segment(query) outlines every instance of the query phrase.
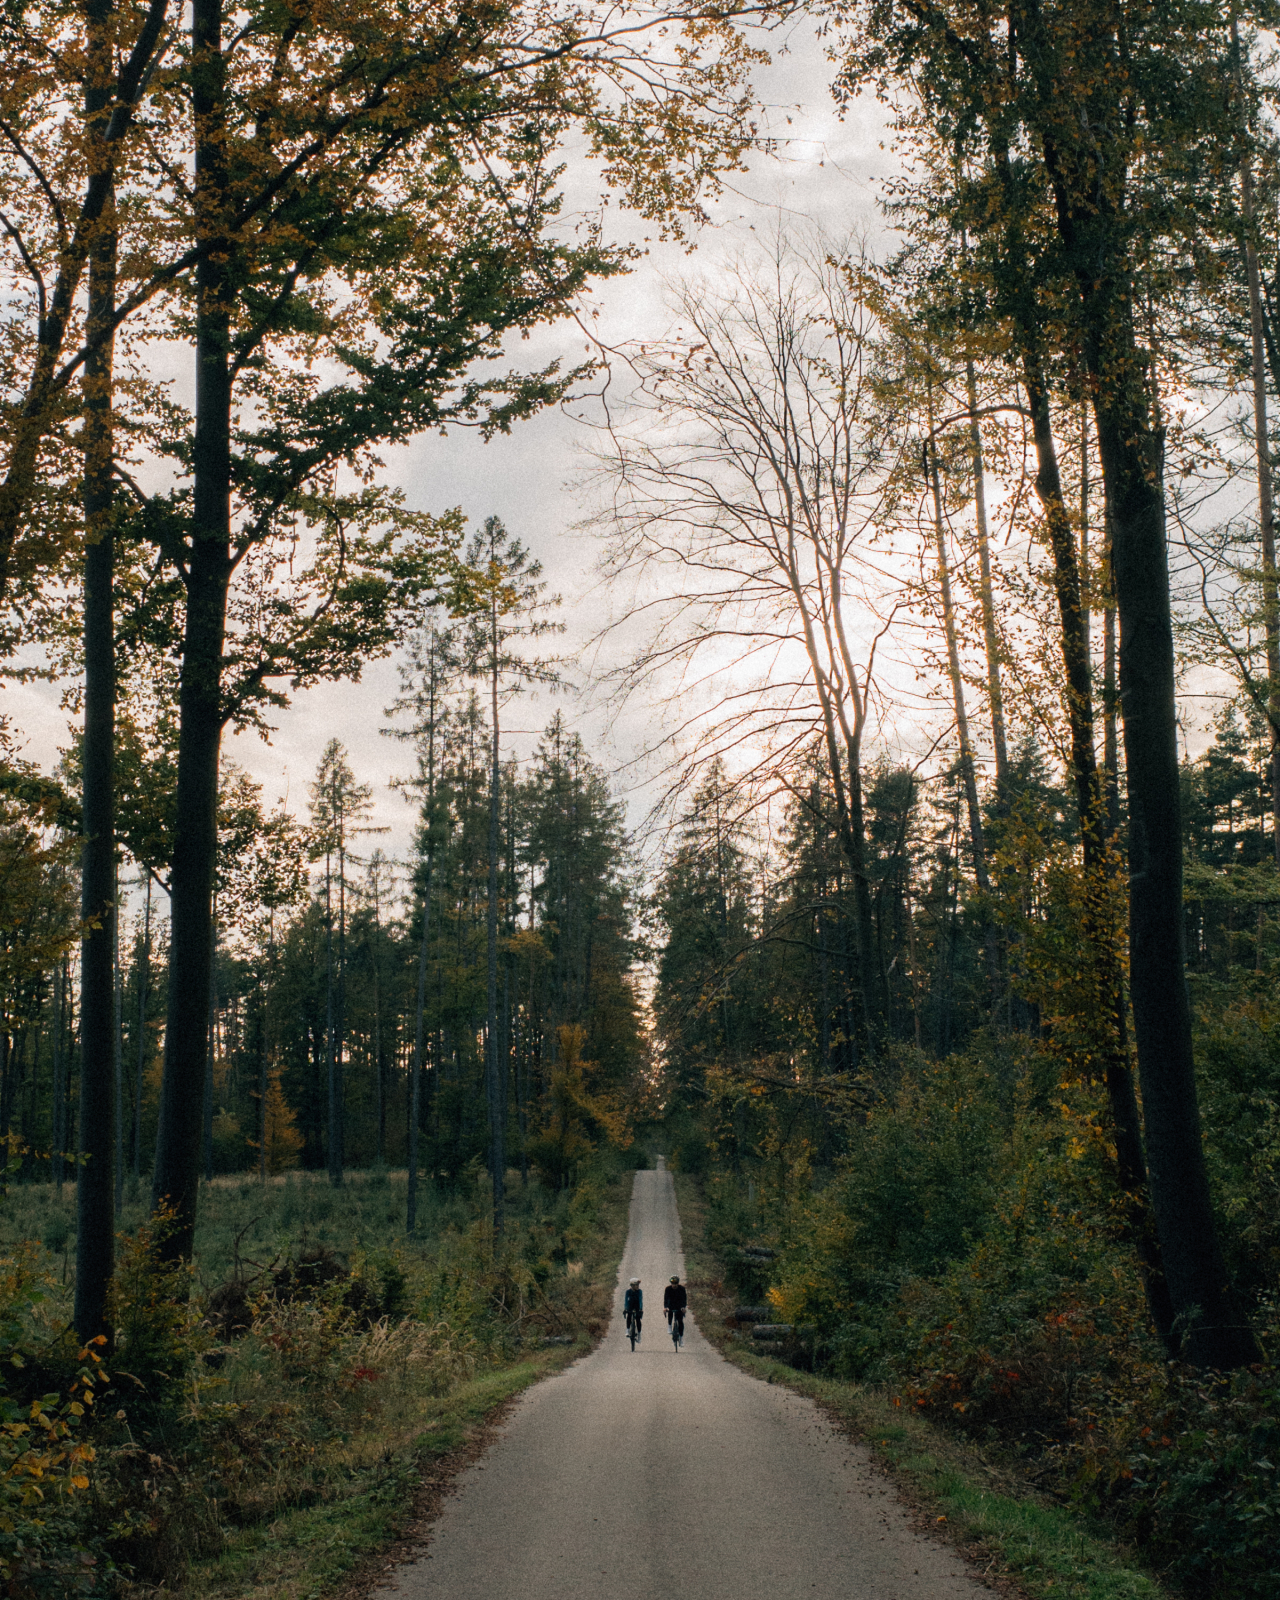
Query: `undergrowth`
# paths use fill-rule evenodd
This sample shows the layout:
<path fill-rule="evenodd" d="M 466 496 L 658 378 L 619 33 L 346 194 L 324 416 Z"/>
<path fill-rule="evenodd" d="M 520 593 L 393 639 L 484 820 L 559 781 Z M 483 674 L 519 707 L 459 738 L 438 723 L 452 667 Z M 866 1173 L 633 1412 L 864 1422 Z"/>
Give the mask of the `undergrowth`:
<path fill-rule="evenodd" d="M 701 1330 L 734 1362 L 764 1381 L 782 1383 L 812 1397 L 851 1428 L 941 1532 L 956 1542 L 983 1575 L 1012 1574 L 1023 1592 L 1040 1600 L 1171 1600 L 1171 1592 L 1076 1508 L 1035 1490 L 1018 1470 L 992 1452 L 937 1426 L 937 1420 L 921 1414 L 888 1389 L 809 1370 L 801 1347 L 756 1344 L 734 1315 L 740 1296 L 735 1262 L 722 1260 L 706 1243 L 716 1224 L 698 1179 L 686 1175 L 677 1179 L 685 1257 L 690 1276 L 691 1302 Z"/>
<path fill-rule="evenodd" d="M 111 1596 L 318 1593 L 393 1534 L 424 1461 L 452 1447 L 486 1409 L 583 1348 L 607 1323 L 609 1290 L 625 1232 L 625 1187 L 619 1158 L 605 1156 L 584 1171 L 572 1192 L 510 1182 L 506 1230 L 496 1249 L 486 1211 L 487 1182 L 479 1172 L 456 1194 L 428 1194 L 415 1240 L 403 1236 L 403 1198 L 383 1173 L 329 1192 L 307 1178 L 263 1188 L 248 1182 L 205 1186 L 195 1262 L 190 1269 L 164 1267 L 156 1247 L 165 1222 L 140 1224 L 121 1234 L 113 1301 L 118 1343 L 106 1361 L 78 1347 L 68 1330 L 73 1273 L 39 1233 L 12 1249 L 0 1282 L 0 1363 L 6 1394 L 0 1486 L 0 1579 L 8 1596 Z M 17 1190 L 4 1216 L 10 1239 L 56 1208 L 56 1196 Z"/>
<path fill-rule="evenodd" d="M 793 1330 L 776 1352 L 793 1368 L 879 1394 L 1011 1466 L 1023 1484 L 1108 1525 L 1192 1600 L 1271 1600 L 1280 1534 L 1280 1368 L 1268 1363 L 1228 1375 L 1200 1373 L 1171 1360 L 1153 1334 L 1112 1168 L 1113 1156 L 1091 1087 L 1060 1082 L 1054 1062 L 1028 1042 L 996 1039 L 939 1062 L 904 1054 L 877 1083 L 862 1084 L 840 1158 L 819 1169 L 810 1148 L 785 1143 L 764 1105 L 708 1117 L 701 1152 L 708 1247 L 723 1264 L 725 1304 L 767 1305 L 770 1321 Z M 1227 1250 L 1265 1352 L 1280 1351 L 1280 1236 L 1275 1219 L 1280 1148 L 1280 1020 L 1259 999 L 1214 1012 L 1202 1003 L 1199 1053 L 1207 1145 Z"/>

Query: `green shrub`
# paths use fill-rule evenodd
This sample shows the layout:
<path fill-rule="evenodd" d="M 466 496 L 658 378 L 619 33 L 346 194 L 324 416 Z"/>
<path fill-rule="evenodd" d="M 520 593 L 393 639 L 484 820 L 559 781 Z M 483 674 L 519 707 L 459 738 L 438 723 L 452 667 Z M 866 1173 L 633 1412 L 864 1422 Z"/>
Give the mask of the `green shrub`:
<path fill-rule="evenodd" d="M 837 1168 L 814 1182 L 807 1150 L 790 1150 L 785 1177 L 777 1150 L 707 1176 L 708 1239 L 738 1287 L 766 1289 L 779 1319 L 799 1328 L 791 1360 L 884 1386 L 898 1403 L 1023 1459 L 1036 1480 L 1111 1518 L 1195 1600 L 1270 1600 L 1280 1538 L 1280 1372 L 1271 1366 L 1215 1382 L 1169 1364 L 1151 1328 L 1136 1259 L 1126 1236 L 1101 1091 L 1087 1082 L 1055 1089 L 1044 1057 L 983 1056 L 984 1045 L 938 1064 L 908 1058 L 878 1086 L 868 1084 L 865 1108 L 850 1120 Z M 1258 997 L 1226 1006 L 1202 1028 L 1207 1141 L 1215 1191 L 1232 1257 L 1251 1291 L 1254 1320 L 1268 1349 L 1280 1333 L 1280 1012 Z M 735 1263 L 736 1246 L 749 1240 L 776 1246 L 776 1260 Z"/>

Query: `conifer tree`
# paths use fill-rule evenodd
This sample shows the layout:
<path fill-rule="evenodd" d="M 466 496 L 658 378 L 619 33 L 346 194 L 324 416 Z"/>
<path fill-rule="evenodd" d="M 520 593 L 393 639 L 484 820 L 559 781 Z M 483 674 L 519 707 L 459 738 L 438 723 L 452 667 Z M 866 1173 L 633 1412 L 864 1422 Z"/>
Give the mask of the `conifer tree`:
<path fill-rule="evenodd" d="M 374 831 L 365 822 L 372 810 L 372 788 L 357 782 L 341 742 L 332 738 L 325 747 L 311 790 L 312 858 L 324 860 L 325 971 L 325 1043 L 328 1101 L 327 1140 L 328 1169 L 331 1185 L 341 1186 L 344 1177 L 345 1111 L 345 1028 L 348 865 L 355 859 L 350 848 L 355 837 Z M 334 937 L 334 906 L 335 882 L 337 902 L 336 951 Z"/>
<path fill-rule="evenodd" d="M 503 1231 L 505 1203 L 507 1064 L 501 1056 L 498 1005 L 499 844 L 501 812 L 500 710 L 503 702 L 530 684 L 557 682 L 553 664 L 527 656 L 518 647 L 520 641 L 541 637 L 562 627 L 540 615 L 552 602 L 543 597 L 542 567 L 494 516 L 490 516 L 468 546 L 466 557 L 469 573 L 455 587 L 454 608 L 467 616 L 462 644 L 466 670 L 486 684 L 490 720 L 489 727 L 486 929 L 487 959 L 486 1088 L 489 1116 L 489 1154 L 493 1192 L 493 1216 L 495 1235 Z"/>

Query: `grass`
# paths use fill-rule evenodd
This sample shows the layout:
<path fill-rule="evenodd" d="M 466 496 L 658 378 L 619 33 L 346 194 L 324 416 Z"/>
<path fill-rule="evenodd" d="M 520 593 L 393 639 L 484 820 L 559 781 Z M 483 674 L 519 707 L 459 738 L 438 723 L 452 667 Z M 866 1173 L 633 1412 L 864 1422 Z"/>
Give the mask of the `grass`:
<path fill-rule="evenodd" d="M 189 1354 L 159 1366 L 185 1371 L 163 1401 L 148 1409 L 120 1375 L 108 1394 L 84 1519 L 85 1547 L 109 1552 L 130 1576 L 117 1591 L 128 1600 L 162 1595 L 187 1600 L 290 1600 L 344 1594 L 423 1511 L 423 1482 L 442 1481 L 477 1447 L 490 1416 L 528 1386 L 583 1354 L 604 1327 L 626 1232 L 631 1173 L 606 1158 L 572 1191 L 551 1191 L 509 1175 L 507 1232 L 501 1250 L 493 1251 L 483 1174 L 459 1193 L 421 1192 L 417 1237 L 404 1236 L 404 1174 L 351 1172 L 341 1190 L 330 1189 L 325 1175 L 296 1173 L 262 1187 L 251 1175 L 202 1185 L 191 1314 L 182 1317 Z M 54 1292 L 39 1312 L 46 1333 L 68 1316 L 74 1281 L 74 1186 L 14 1186 L 0 1206 L 0 1258 L 23 1241 L 39 1240 L 53 1255 Z M 398 1281 L 398 1313 L 354 1322 L 334 1296 L 279 1301 L 271 1295 L 267 1267 L 317 1245 L 333 1250 L 373 1282 Z M 214 1336 L 198 1325 L 207 1292 L 231 1278 L 237 1263 L 253 1284 L 253 1327 L 201 1358 Z M 117 1219 L 122 1234 L 145 1219 L 139 1197 Z M 127 1378 L 132 1349 L 127 1332 L 118 1363 Z M 161 1295 L 157 1330 L 173 1302 Z"/>
<path fill-rule="evenodd" d="M 125 1592 L 132 1600 L 162 1592 L 188 1600 L 308 1600 L 343 1592 L 406 1531 L 425 1482 L 451 1473 L 483 1434 L 488 1417 L 527 1387 L 584 1354 L 604 1320 L 625 1237 L 630 1184 L 626 1173 L 593 1181 L 585 1214 L 574 1215 L 581 1201 L 531 1188 L 511 1207 L 509 1240 L 540 1248 L 559 1246 L 569 1256 L 542 1287 L 543 1321 L 531 1326 L 523 1346 L 508 1337 L 477 1343 L 478 1322 L 459 1344 L 467 1359 L 460 1368 L 403 1368 L 397 1382 L 386 1361 L 362 1354 L 358 1343 L 328 1358 L 333 1374 L 370 1364 L 388 1368 L 382 1380 L 340 1400 L 334 1392 L 342 1383 L 321 1383 L 329 1398 L 315 1394 L 319 1360 L 311 1368 L 310 1394 L 298 1397 L 293 1420 L 280 1418 L 279 1451 L 314 1436 L 319 1442 L 309 1460 L 304 1452 L 284 1484 L 253 1483 L 255 1498 L 247 1517 L 219 1516 L 220 1548 L 164 1577 L 162 1588 L 137 1582 Z M 387 1188 L 376 1181 L 350 1184 L 327 1214 L 309 1181 L 286 1186 L 282 1206 L 292 1198 L 310 1243 L 327 1243 L 350 1254 L 386 1243 Z M 214 1406 L 245 1405 L 248 1428 L 260 1413 L 274 1414 L 268 1398 L 283 1391 L 274 1360 L 279 1328 L 269 1325 L 242 1340 L 223 1371 L 226 1387 L 210 1396 Z M 238 1186 L 208 1197 L 223 1239 L 264 1198 L 255 1185 L 251 1193 Z M 574 1343 L 538 1349 L 538 1326 L 570 1331 Z M 443 1232 L 459 1202 L 444 1202 L 434 1210 L 434 1224 Z M 475 1235 L 474 1211 L 463 1208 L 471 1228 L 452 1230 L 453 1247 Z M 233 1431 L 223 1449 L 235 1459 L 237 1434 Z M 263 1230 L 276 1243 L 283 1216 L 275 1212 L 276 1231 Z M 424 1343 L 430 1348 L 435 1332 L 419 1324 Z"/>
<path fill-rule="evenodd" d="M 1001 1574 L 1015 1581 L 1026 1595 L 1042 1600 L 1173 1600 L 1173 1591 L 1135 1562 L 1132 1556 L 1073 1508 L 1039 1495 L 1006 1465 L 970 1443 L 954 1438 L 899 1404 L 893 1395 L 869 1387 L 802 1372 L 779 1360 L 754 1353 L 726 1324 L 734 1302 L 723 1286 L 724 1266 L 705 1246 L 705 1205 L 697 1179 L 677 1174 L 676 1181 L 691 1302 L 700 1329 L 736 1364 L 764 1381 L 783 1384 L 814 1399 L 869 1448 L 910 1501 L 922 1508 L 988 1575 Z"/>
<path fill-rule="evenodd" d="M 405 1243 L 406 1174 L 373 1170 L 348 1172 L 342 1189 L 331 1189 L 326 1172 L 285 1173 L 263 1185 L 251 1174 L 220 1177 L 201 1185 L 194 1258 L 197 1286 L 205 1293 L 232 1276 L 237 1256 L 265 1263 L 294 1249 L 318 1244 L 346 1253 L 391 1250 Z M 55 1258 L 57 1278 L 71 1284 L 75 1272 L 76 1185 L 65 1183 L 60 1196 L 51 1183 L 14 1184 L 0 1203 L 0 1254 L 27 1240 L 40 1240 Z M 445 1196 L 425 1182 L 419 1190 L 419 1238 L 429 1241 L 449 1227 L 465 1227 L 473 1213 L 464 1196 Z M 119 1232 L 132 1232 L 145 1220 L 150 1207 L 147 1187 L 128 1193 L 116 1220 Z"/>
<path fill-rule="evenodd" d="M 406 1532 L 406 1522 L 422 1480 L 450 1456 L 480 1435 L 491 1413 L 538 1380 L 580 1356 L 581 1348 L 549 1350 L 483 1374 L 431 1405 L 420 1432 L 408 1447 L 350 1472 L 347 1491 L 318 1505 L 291 1510 L 262 1526 L 236 1532 L 217 1557 L 192 1566 L 177 1589 L 164 1591 L 177 1596 L 216 1600 L 316 1600 L 336 1592 Z"/>

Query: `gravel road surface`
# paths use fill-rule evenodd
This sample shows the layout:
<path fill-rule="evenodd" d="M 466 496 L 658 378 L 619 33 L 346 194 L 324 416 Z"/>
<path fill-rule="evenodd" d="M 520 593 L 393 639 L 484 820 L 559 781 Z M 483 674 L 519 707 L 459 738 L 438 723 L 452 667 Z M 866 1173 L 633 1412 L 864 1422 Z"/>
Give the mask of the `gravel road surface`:
<path fill-rule="evenodd" d="M 971 1600 L 987 1592 L 952 1551 L 919 1533 L 863 1450 L 832 1429 L 811 1401 L 748 1376 L 722 1358 L 689 1321 L 683 1350 L 675 1352 L 661 1313 L 662 1288 L 683 1266 L 673 1184 L 665 1170 L 637 1172 L 620 1283 L 641 1276 L 646 1306 L 643 1340 L 633 1354 L 622 1329 L 620 1289 L 609 1334 L 594 1354 L 528 1390 L 483 1461 L 462 1474 L 421 1558 L 395 1571 L 376 1600 L 781 1600 Z"/>

